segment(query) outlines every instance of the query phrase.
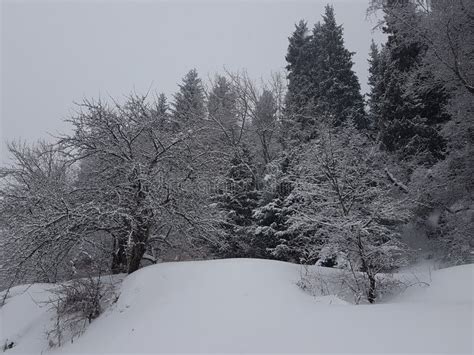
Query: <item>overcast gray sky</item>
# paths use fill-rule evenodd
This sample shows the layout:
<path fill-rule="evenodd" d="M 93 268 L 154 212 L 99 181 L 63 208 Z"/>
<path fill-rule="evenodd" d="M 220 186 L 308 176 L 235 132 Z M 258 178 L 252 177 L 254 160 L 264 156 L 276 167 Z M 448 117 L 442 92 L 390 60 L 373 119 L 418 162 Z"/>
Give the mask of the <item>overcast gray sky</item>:
<path fill-rule="evenodd" d="M 7 162 L 4 141 L 20 138 L 27 141 L 33 141 L 61 131 L 68 131 L 68 126 L 61 121 L 72 114 L 73 101 L 80 101 L 85 97 L 92 98 L 112 96 L 120 97 L 134 90 L 140 93 L 149 90 L 166 93 L 169 97 L 177 88 L 177 84 L 189 69 L 196 68 L 204 80 L 225 67 L 231 70 L 246 69 L 254 78 L 265 77 L 273 71 L 283 70 L 289 36 L 300 19 L 306 19 L 311 26 L 320 19 L 326 2 L 334 5 L 338 23 L 343 24 L 346 47 L 356 52 L 354 68 L 359 77 L 363 91 L 367 90 L 367 58 L 371 37 L 380 42 L 382 34 L 371 32 L 374 22 L 365 20 L 368 0 L 308 1 L 125 1 L 16 1 L 0 0 L 2 4 L 1 39 L 1 109 L 2 163 Z"/>

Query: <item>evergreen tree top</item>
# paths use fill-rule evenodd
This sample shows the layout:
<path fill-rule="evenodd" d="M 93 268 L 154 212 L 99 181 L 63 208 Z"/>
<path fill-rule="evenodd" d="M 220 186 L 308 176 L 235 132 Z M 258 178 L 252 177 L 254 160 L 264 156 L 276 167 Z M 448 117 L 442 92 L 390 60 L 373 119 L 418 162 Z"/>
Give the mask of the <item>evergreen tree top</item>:
<path fill-rule="evenodd" d="M 209 94 L 208 103 L 208 108 L 209 114 L 215 116 L 214 118 L 217 119 L 223 123 L 223 121 L 235 121 L 235 111 L 236 99 L 237 99 L 235 91 L 228 79 L 222 76 L 217 76 L 213 87 Z"/>
<path fill-rule="evenodd" d="M 376 84 L 378 79 L 377 77 L 379 73 L 380 69 L 381 53 L 377 45 L 372 38 L 370 49 L 368 63 L 369 61 L 369 73 L 368 84 L 373 88 Z"/>
<path fill-rule="evenodd" d="M 342 25 L 337 25 L 335 17 L 334 8 L 328 4 L 325 9 L 325 13 L 323 16 L 323 22 L 320 26 L 321 38 L 324 43 L 325 48 L 329 53 L 333 52 L 337 55 L 341 56 L 352 57 L 353 53 L 347 50 L 344 45 L 343 30 Z M 352 67 L 352 61 L 351 64 Z"/>
<path fill-rule="evenodd" d="M 226 77 L 218 75 L 216 78 L 214 85 L 210 94 L 211 96 L 215 96 L 219 98 L 224 98 L 228 93 L 232 92 L 232 88 L 231 84 Z"/>
<path fill-rule="evenodd" d="M 333 6 L 328 4 L 325 8 L 325 13 L 323 16 L 323 18 L 325 26 L 331 27 L 336 28 L 334 27 L 339 27 L 341 26 L 337 26 L 336 22 L 334 9 Z"/>
<path fill-rule="evenodd" d="M 183 87 L 191 85 L 195 85 L 197 84 L 201 85 L 201 80 L 199 77 L 197 70 L 194 68 L 187 73 L 183 79 L 183 84 L 179 86 L 182 87 Z"/>
<path fill-rule="evenodd" d="M 311 35 L 307 35 L 306 22 L 301 22 L 297 25 L 294 33 L 289 39 L 288 55 L 286 56 L 289 82 L 286 100 L 286 112 L 300 124 L 301 137 L 312 137 L 316 116 L 325 117 L 336 125 L 348 119 L 355 120 L 359 128 L 366 128 L 368 124 L 365 118 L 364 105 L 357 76 L 353 70 L 353 53 L 348 50 L 344 44 L 342 25 L 337 24 L 333 6 L 327 5 L 321 22 L 317 22 L 314 26 Z"/>
<path fill-rule="evenodd" d="M 205 100 L 204 91 L 201 80 L 199 77 L 196 69 L 191 69 L 185 76 L 179 86 L 179 91 L 174 96 L 173 110 L 175 118 L 180 121 L 184 122 L 190 119 L 194 120 L 205 119 Z"/>
<path fill-rule="evenodd" d="M 322 26 L 320 21 L 316 22 L 314 26 L 313 25 L 313 29 L 312 32 L 313 36 L 320 34 Z"/>
<path fill-rule="evenodd" d="M 301 56 L 304 46 L 308 43 L 310 38 L 308 29 L 307 24 L 304 20 L 300 20 L 299 24 L 295 24 L 295 30 L 292 35 L 292 36 L 288 38 L 289 42 L 288 52 L 285 58 L 288 63 L 286 69 L 290 71 L 294 69 L 298 64 L 300 60 Z"/>
<path fill-rule="evenodd" d="M 377 45 L 373 39 L 371 41 L 369 56 L 370 54 L 370 59 L 368 60 L 372 60 L 378 58 L 379 54 L 379 50 Z"/>
<path fill-rule="evenodd" d="M 169 105 L 168 105 L 166 96 L 164 93 L 160 93 L 157 100 L 156 109 L 159 115 L 166 115 L 169 109 Z"/>

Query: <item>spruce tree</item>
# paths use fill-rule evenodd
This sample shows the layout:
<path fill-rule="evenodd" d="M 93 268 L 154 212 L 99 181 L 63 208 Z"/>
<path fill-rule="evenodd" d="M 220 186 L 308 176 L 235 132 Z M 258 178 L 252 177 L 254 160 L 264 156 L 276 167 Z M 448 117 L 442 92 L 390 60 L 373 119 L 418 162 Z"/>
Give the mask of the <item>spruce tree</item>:
<path fill-rule="evenodd" d="M 308 113 L 310 102 L 313 96 L 311 92 L 312 88 L 310 70 L 310 50 L 309 46 L 311 38 L 306 22 L 302 20 L 295 26 L 295 30 L 289 40 L 289 45 L 287 54 L 285 58 L 288 63 L 286 67 L 287 71 L 288 87 L 287 93 L 285 99 L 286 116 L 287 118 L 283 124 L 283 134 L 287 139 L 293 136 L 301 136 L 303 132 L 312 126 Z"/>
<path fill-rule="evenodd" d="M 290 241 L 294 239 L 294 235 L 288 231 L 287 221 L 291 214 L 292 200 L 289 196 L 293 188 L 293 184 L 290 178 L 290 172 L 288 171 L 291 159 L 288 155 L 284 155 L 280 159 L 273 162 L 268 165 L 266 171 L 266 175 L 259 207 L 254 210 L 255 228 L 252 234 L 253 241 L 252 243 L 260 252 L 260 257 L 275 259 L 286 261 L 298 262 L 302 259 L 300 253 L 293 248 Z"/>
<path fill-rule="evenodd" d="M 209 95 L 208 102 L 208 114 L 213 128 L 216 132 L 216 135 L 221 142 L 233 146 L 238 142 L 240 133 L 237 115 L 237 99 L 235 91 L 232 87 L 231 83 L 223 76 L 218 76 L 214 85 Z"/>
<path fill-rule="evenodd" d="M 290 121 L 296 122 L 297 135 L 304 140 L 315 137 L 317 120 L 329 120 L 333 125 L 337 126 L 348 120 L 353 120 L 359 129 L 368 128 L 369 124 L 365 115 L 363 98 L 360 92 L 360 85 L 353 69 L 352 52 L 346 49 L 344 44 L 342 27 L 336 23 L 333 7 L 328 5 L 325 10 L 322 23 L 316 23 L 310 36 L 305 22 L 300 22 L 289 41 L 288 53 L 286 57 L 289 83 L 286 101 L 287 115 L 290 116 Z"/>
<path fill-rule="evenodd" d="M 353 120 L 358 128 L 368 128 L 368 123 L 365 116 L 363 99 L 360 92 L 360 85 L 357 77 L 352 68 L 354 64 L 351 57 L 355 54 L 345 48 L 343 36 L 343 30 L 341 25 L 337 25 L 333 7 L 327 4 L 320 31 L 320 37 L 313 36 L 314 47 L 320 46 L 320 54 L 316 59 L 321 62 L 316 68 L 318 72 L 315 79 L 319 81 L 319 90 L 320 96 L 318 100 L 318 108 L 322 114 L 332 116 L 332 123 L 336 126 L 349 119 Z"/>
<path fill-rule="evenodd" d="M 191 69 L 185 76 L 179 86 L 179 91 L 174 95 L 173 110 L 173 118 L 176 125 L 181 128 L 192 127 L 201 122 L 206 116 L 204 91 L 201 80 L 198 75 L 196 69 Z"/>
<path fill-rule="evenodd" d="M 166 96 L 164 93 L 161 93 L 158 97 L 156 105 L 156 110 L 160 116 L 166 116 L 168 113 L 169 107 Z"/>
<path fill-rule="evenodd" d="M 369 116 L 370 128 L 375 128 L 377 123 L 376 122 L 378 115 L 379 109 L 378 105 L 381 99 L 382 94 L 381 90 L 382 86 L 381 80 L 381 76 L 383 72 L 383 62 L 382 58 L 383 52 L 383 47 L 381 51 L 373 40 L 372 40 L 370 48 L 368 63 L 369 63 L 369 75 L 368 82 L 370 89 L 368 96 Z"/>
<path fill-rule="evenodd" d="M 230 167 L 226 175 L 224 185 L 218 197 L 218 205 L 224 213 L 225 224 L 224 227 L 227 233 L 227 238 L 225 247 L 218 252 L 225 257 L 245 257 L 252 256 L 252 248 L 250 244 L 249 233 L 254 222 L 253 215 L 253 210 L 257 207 L 259 199 L 259 192 L 257 188 L 257 179 L 256 170 L 250 150 L 245 147 L 236 151 L 230 162 Z"/>
<path fill-rule="evenodd" d="M 400 26 L 406 26 L 407 22 L 416 25 L 420 18 L 414 5 L 408 1 L 398 2 L 391 1 L 384 7 L 386 24 L 383 30 L 389 37 L 380 57 L 378 73 L 371 91 L 371 112 L 375 117 L 382 145 L 386 150 L 397 153 L 402 160 L 410 161 L 414 159 L 430 164 L 443 158 L 446 145 L 444 140 L 438 132 L 438 124 L 449 120 L 449 116 L 445 112 L 444 107 L 447 103 L 449 97 L 440 85 L 427 85 L 432 79 L 432 74 L 423 67 L 422 61 L 427 49 L 426 44 L 418 38 L 409 38 L 400 30 Z"/>
<path fill-rule="evenodd" d="M 259 143 L 262 160 L 264 165 L 268 164 L 274 157 L 274 137 L 277 127 L 277 104 L 274 96 L 270 90 L 264 90 L 258 99 L 255 106 L 255 114 L 253 118 L 252 125 L 253 129 L 256 134 Z"/>
<path fill-rule="evenodd" d="M 285 58 L 288 64 L 287 64 L 286 68 L 288 72 L 288 87 L 287 106 L 295 113 L 305 106 L 310 98 L 307 91 L 310 84 L 309 79 L 309 45 L 311 37 L 308 30 L 306 22 L 302 20 L 295 26 L 295 30 L 289 40 L 288 52 Z"/>
<path fill-rule="evenodd" d="M 158 97 L 156 102 L 154 106 L 154 110 L 152 110 L 153 113 L 156 117 L 156 121 L 157 119 L 159 129 L 164 129 L 168 127 L 169 123 L 169 104 L 168 106 L 166 95 L 162 92 Z"/>
<path fill-rule="evenodd" d="M 372 39 L 370 47 L 369 57 L 368 61 L 370 66 L 369 69 L 369 74 L 368 83 L 371 88 L 373 88 L 376 84 L 379 79 L 379 75 L 381 63 L 381 53 L 377 45 L 374 41 L 373 39 Z"/>

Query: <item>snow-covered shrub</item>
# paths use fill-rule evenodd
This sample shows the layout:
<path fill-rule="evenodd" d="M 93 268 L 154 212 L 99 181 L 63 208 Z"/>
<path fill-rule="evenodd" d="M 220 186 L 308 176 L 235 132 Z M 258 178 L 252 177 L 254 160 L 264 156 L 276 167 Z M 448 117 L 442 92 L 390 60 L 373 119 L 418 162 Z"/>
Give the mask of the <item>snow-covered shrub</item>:
<path fill-rule="evenodd" d="M 304 266 L 301 273 L 301 277 L 298 283 L 298 286 L 313 296 L 335 296 L 347 302 L 355 304 L 359 304 L 365 299 L 364 294 L 364 288 L 363 275 L 360 273 L 352 273 L 348 270 L 325 268 L 315 268 Z"/>
<path fill-rule="evenodd" d="M 309 266 L 303 266 L 300 276 L 300 280 L 297 283 L 299 287 L 313 296 L 317 297 L 322 296 L 335 296 L 340 299 L 350 303 L 356 304 L 367 303 L 370 290 L 370 281 L 365 273 L 359 272 L 349 268 L 341 269 L 315 267 Z M 377 284 L 375 299 L 380 301 L 390 296 L 396 295 L 402 292 L 411 284 L 416 284 L 416 282 L 406 282 L 395 278 L 393 274 L 379 274 L 376 276 Z"/>
<path fill-rule="evenodd" d="M 54 296 L 48 303 L 55 313 L 54 326 L 47 333 L 50 347 L 60 346 L 67 341 L 73 341 L 73 339 L 81 335 L 88 325 L 101 314 L 106 307 L 116 299 L 113 285 L 106 283 L 99 277 L 88 277 L 74 280 L 60 284 L 53 292 Z"/>
<path fill-rule="evenodd" d="M 330 246 L 324 246 L 319 253 L 319 258 L 315 265 L 317 266 L 338 268 L 347 269 L 349 268 L 349 262 L 348 257 L 346 253 L 342 251 L 336 250 Z"/>
<path fill-rule="evenodd" d="M 6 339 L 2 347 L 2 351 L 4 352 L 14 347 L 15 345 L 16 344 L 12 341 L 8 341 L 10 340 Z"/>

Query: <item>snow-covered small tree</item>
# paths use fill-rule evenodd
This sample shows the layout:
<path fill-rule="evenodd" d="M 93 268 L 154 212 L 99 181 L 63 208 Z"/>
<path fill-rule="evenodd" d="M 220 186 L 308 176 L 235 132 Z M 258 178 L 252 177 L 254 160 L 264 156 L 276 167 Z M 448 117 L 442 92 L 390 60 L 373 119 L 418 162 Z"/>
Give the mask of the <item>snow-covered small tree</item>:
<path fill-rule="evenodd" d="M 301 252 L 299 248 L 293 247 L 292 241 L 296 238 L 288 230 L 287 222 L 291 209 L 291 200 L 287 199 L 293 188 L 291 172 L 289 168 L 289 164 L 291 159 L 286 153 L 280 157 L 267 165 L 263 182 L 261 197 L 259 205 L 254 212 L 255 228 L 252 234 L 253 242 L 252 244 L 258 246 L 262 257 L 294 262 L 299 263 L 301 260 Z"/>
<path fill-rule="evenodd" d="M 297 198 L 293 206 L 294 212 L 289 218 L 289 229 L 301 235 L 305 235 L 307 243 L 304 247 L 310 252 L 309 259 L 317 258 L 323 247 L 331 247 L 332 250 L 345 252 L 353 269 L 363 271 L 367 278 L 367 300 L 371 303 L 375 301 L 377 294 L 377 273 L 392 270 L 406 262 L 406 248 L 399 238 L 397 226 L 407 221 L 410 215 L 405 201 L 399 199 L 397 195 L 398 187 L 393 185 L 382 165 L 383 156 L 363 138 L 352 125 L 348 124 L 341 128 L 320 127 L 320 138 L 305 147 L 301 161 L 297 169 L 298 173 L 292 194 Z"/>
<path fill-rule="evenodd" d="M 252 255 L 252 248 L 249 241 L 249 232 L 253 222 L 253 211 L 257 206 L 259 198 L 259 192 L 257 188 L 257 178 L 256 171 L 251 153 L 247 148 L 244 147 L 237 151 L 231 160 L 229 169 L 225 177 L 223 185 L 219 192 L 217 198 L 219 206 L 225 215 L 225 221 L 223 225 L 227 233 L 224 248 L 218 251 L 219 254 L 229 257 L 240 257 Z"/>

